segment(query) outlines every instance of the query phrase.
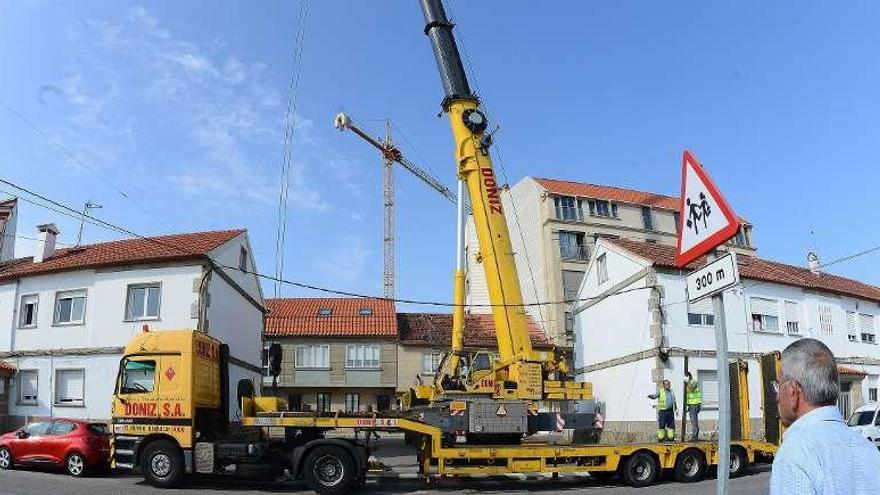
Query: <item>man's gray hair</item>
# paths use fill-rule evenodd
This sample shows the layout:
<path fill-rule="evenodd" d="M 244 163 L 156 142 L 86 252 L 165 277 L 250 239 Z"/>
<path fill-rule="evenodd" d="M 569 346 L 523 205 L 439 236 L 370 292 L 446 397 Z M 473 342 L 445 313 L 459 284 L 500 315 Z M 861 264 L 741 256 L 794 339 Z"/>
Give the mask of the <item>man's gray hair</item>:
<path fill-rule="evenodd" d="M 821 341 L 810 338 L 804 338 L 796 341 L 788 346 L 782 353 L 782 373 L 784 378 L 796 381 L 800 386 L 808 403 L 815 406 L 836 405 L 840 387 L 837 367 L 831 350 Z"/>

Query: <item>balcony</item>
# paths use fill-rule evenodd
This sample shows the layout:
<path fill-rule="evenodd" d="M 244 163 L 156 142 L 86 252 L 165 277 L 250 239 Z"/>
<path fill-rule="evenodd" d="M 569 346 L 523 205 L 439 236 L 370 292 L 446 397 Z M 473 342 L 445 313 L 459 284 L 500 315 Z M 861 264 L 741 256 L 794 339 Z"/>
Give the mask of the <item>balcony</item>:
<path fill-rule="evenodd" d="M 588 247 L 584 245 L 561 245 L 560 250 L 561 258 L 564 260 L 588 261 L 589 257 Z"/>

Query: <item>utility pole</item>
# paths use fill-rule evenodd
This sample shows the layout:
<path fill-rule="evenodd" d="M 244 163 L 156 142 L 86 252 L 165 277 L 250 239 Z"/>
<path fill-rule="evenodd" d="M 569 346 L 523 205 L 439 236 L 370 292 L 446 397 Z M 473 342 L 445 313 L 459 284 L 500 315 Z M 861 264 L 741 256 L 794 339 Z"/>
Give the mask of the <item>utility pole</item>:
<path fill-rule="evenodd" d="M 452 204 L 456 204 L 457 196 L 438 179 L 419 166 L 405 158 L 391 140 L 390 131 L 391 121 L 386 118 L 386 132 L 384 140 L 378 139 L 373 137 L 362 129 L 347 114 L 341 113 L 335 117 L 334 126 L 341 131 L 348 129 L 380 151 L 383 157 L 383 190 L 384 232 L 383 243 L 384 265 L 383 277 L 384 297 L 391 299 L 395 298 L 395 200 L 393 170 L 393 165 L 397 163 L 449 200 Z"/>
<path fill-rule="evenodd" d="M 89 215 L 90 211 L 94 209 L 99 209 L 104 206 L 94 203 L 89 200 L 84 205 L 83 211 L 83 215 L 81 216 L 76 246 L 80 246 L 82 242 L 82 239 L 84 224 L 85 217 Z"/>
<path fill-rule="evenodd" d="M 723 290 L 712 295 L 716 349 L 718 385 L 719 392 L 718 427 L 718 462 L 716 484 L 716 495 L 727 495 L 729 486 L 731 421 L 731 413 L 728 354 L 728 345 L 726 329 Z M 712 259 L 717 259 L 722 255 L 715 249 Z"/>

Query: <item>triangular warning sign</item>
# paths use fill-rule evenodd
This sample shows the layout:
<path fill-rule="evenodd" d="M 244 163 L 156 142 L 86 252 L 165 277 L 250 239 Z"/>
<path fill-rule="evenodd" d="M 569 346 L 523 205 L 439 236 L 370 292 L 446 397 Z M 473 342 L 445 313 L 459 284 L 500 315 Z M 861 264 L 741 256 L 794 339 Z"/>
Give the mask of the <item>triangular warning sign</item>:
<path fill-rule="evenodd" d="M 508 415 L 508 411 L 507 410 L 503 404 L 501 404 L 497 409 L 495 414 L 498 416 L 504 416 Z"/>
<path fill-rule="evenodd" d="M 679 234 L 675 260 L 676 267 L 683 267 L 695 259 L 725 242 L 736 234 L 740 226 L 740 221 L 691 151 L 685 150 L 682 161 L 682 180 L 680 206 Z"/>

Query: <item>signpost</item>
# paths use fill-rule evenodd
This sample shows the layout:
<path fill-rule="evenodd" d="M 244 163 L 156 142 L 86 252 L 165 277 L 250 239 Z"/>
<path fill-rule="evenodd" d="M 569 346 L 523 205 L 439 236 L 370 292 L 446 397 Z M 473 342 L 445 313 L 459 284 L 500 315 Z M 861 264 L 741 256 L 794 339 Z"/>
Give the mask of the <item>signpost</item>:
<path fill-rule="evenodd" d="M 684 150 L 682 162 L 682 178 L 679 234 L 675 259 L 676 266 L 683 268 L 703 255 L 713 250 L 734 236 L 740 228 L 739 220 L 711 179 L 690 151 Z M 723 289 L 735 284 L 739 279 L 735 254 L 730 252 L 724 257 L 715 253 L 715 260 L 687 275 L 688 300 L 692 301 L 711 296 L 713 301 L 714 323 L 716 338 L 717 371 L 719 391 L 718 428 L 718 470 L 716 494 L 726 495 L 728 491 L 730 452 L 730 393 L 727 340 L 723 298 Z"/>

